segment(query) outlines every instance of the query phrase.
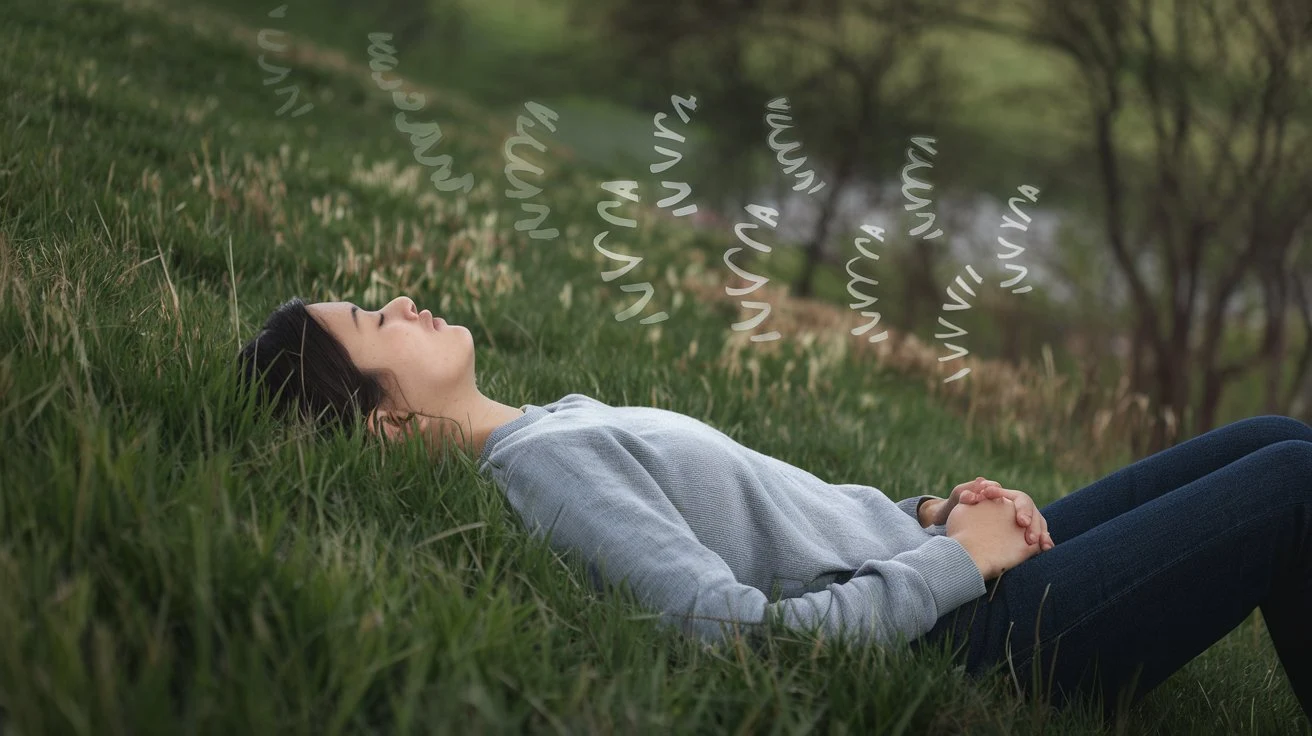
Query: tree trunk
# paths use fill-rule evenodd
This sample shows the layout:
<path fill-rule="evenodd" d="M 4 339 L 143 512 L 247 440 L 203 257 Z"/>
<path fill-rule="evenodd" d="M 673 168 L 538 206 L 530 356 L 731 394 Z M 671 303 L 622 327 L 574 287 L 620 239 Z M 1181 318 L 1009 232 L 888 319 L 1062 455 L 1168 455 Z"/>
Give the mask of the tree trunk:
<path fill-rule="evenodd" d="M 841 196 L 852 176 L 862 151 L 861 142 L 868 129 L 878 85 L 884 70 L 875 65 L 854 73 L 853 80 L 859 92 L 858 114 L 849 134 L 843 137 L 851 142 L 850 147 L 840 153 L 835 168 L 835 175 L 826 188 L 830 191 L 822 206 L 816 226 L 805 248 L 806 260 L 801 274 L 793 285 L 793 294 L 806 299 L 812 295 L 814 273 L 824 257 L 823 249 L 828 235 L 833 216 L 841 202 Z"/>
<path fill-rule="evenodd" d="M 1264 341 L 1266 368 L 1266 391 L 1265 412 L 1271 414 L 1281 414 L 1285 413 L 1281 395 L 1283 370 L 1287 349 L 1286 314 L 1288 299 L 1288 291 L 1286 287 L 1286 275 L 1282 270 L 1278 270 L 1271 275 L 1268 287 L 1264 289 L 1267 312 L 1266 317 L 1266 332 Z"/>
<path fill-rule="evenodd" d="M 827 188 L 829 192 L 821 208 L 816 225 L 809 240 L 804 247 L 805 262 L 801 273 L 793 285 L 793 291 L 796 296 L 803 298 L 812 297 L 814 273 L 824 257 L 823 249 L 828 237 L 829 230 L 842 193 L 846 186 L 852 166 L 850 157 L 840 160 L 835 178 Z"/>
<path fill-rule="evenodd" d="M 1130 384 L 1129 394 L 1146 394 L 1149 399 L 1149 412 L 1155 411 L 1157 399 L 1150 385 L 1150 377 L 1156 357 L 1154 336 L 1146 314 L 1141 311 L 1135 313 L 1135 324 L 1131 346 Z M 1132 452 L 1138 457 L 1145 455 L 1151 444 L 1150 438 L 1145 436 L 1139 424 L 1135 424 L 1130 437 Z"/>
<path fill-rule="evenodd" d="M 1302 351 L 1297 361 L 1291 381 L 1286 403 L 1292 409 L 1299 398 L 1299 390 L 1312 367 L 1312 304 L 1308 298 L 1306 289 L 1299 277 L 1295 276 L 1292 282 L 1292 293 L 1304 326 L 1304 338 Z M 1308 386 L 1312 390 L 1312 381 Z"/>
<path fill-rule="evenodd" d="M 1203 368 L 1203 387 L 1199 405 L 1196 432 L 1201 433 L 1208 431 L 1216 426 L 1217 417 L 1220 401 L 1224 391 L 1226 381 L 1219 373 L 1216 365 L 1208 365 Z"/>
<path fill-rule="evenodd" d="M 1149 448 L 1149 454 L 1171 447 L 1177 437 L 1187 435 L 1186 416 L 1189 393 L 1189 373 L 1190 359 L 1189 340 L 1190 324 L 1188 316 L 1174 309 L 1175 314 L 1168 349 L 1156 351 L 1159 408 L 1163 411 L 1156 412 L 1157 420 L 1154 425 Z M 1168 426 L 1165 410 L 1169 410 L 1176 426 Z"/>

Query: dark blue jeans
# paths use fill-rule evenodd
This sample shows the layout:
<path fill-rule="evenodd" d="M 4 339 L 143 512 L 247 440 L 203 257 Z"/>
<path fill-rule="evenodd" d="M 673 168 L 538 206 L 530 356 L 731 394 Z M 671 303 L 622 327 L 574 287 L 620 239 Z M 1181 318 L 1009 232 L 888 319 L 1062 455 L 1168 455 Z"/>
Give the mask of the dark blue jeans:
<path fill-rule="evenodd" d="M 986 594 L 941 616 L 933 629 L 910 643 L 913 650 L 932 644 L 945 645 L 970 676 L 1013 671 L 1017 686 L 1061 707 L 1078 697 L 1101 701 L 1103 718 L 1112 719 L 1119 705 L 1130 705 L 1239 625 L 1259 606 L 1282 666 L 1305 713 L 1312 721 L 1312 426 L 1288 417 L 1268 415 L 1236 421 L 1139 460 L 1041 508 L 1055 546 L 986 582 Z"/>

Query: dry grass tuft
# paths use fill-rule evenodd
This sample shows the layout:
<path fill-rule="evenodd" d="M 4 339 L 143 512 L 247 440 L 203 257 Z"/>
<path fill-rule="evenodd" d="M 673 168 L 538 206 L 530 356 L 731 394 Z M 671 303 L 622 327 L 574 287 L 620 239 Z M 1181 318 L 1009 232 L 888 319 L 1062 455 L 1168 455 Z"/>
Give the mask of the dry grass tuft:
<path fill-rule="evenodd" d="M 1055 463 L 1065 471 L 1098 474 L 1123 461 L 1127 437 L 1144 436 L 1158 419 L 1150 414 L 1148 396 L 1128 391 L 1128 377 L 1123 377 L 1114 389 L 1100 391 L 1082 380 L 1077 387 L 1070 376 L 1056 374 L 1052 369 L 1051 351 L 1045 347 L 1045 364 L 1041 368 L 1027 363 L 1019 366 L 969 355 L 947 364 L 938 360 L 946 352 L 941 345 L 925 343 L 913 334 L 880 324 L 890 338 L 874 344 L 849 332 L 865 322 L 858 313 L 838 305 L 790 296 L 786 288 L 763 284 L 751 298 L 772 305 L 770 314 L 757 330 L 772 329 L 807 346 L 821 344 L 820 358 L 808 368 L 808 392 L 818 389 L 815 378 L 829 368 L 838 366 L 850 353 L 857 362 L 870 358 L 902 375 L 923 377 L 927 390 L 960 413 L 971 427 L 976 420 L 994 427 L 1002 426 L 1016 441 L 1052 455 Z M 706 271 L 685 276 L 680 285 L 699 300 L 739 303 L 740 298 L 726 295 L 721 274 Z M 748 349 L 764 353 L 777 352 L 780 341 L 752 344 L 745 333 L 737 333 L 731 341 L 733 354 Z M 950 383 L 943 381 L 962 367 L 962 361 L 972 370 L 968 376 Z M 739 307 L 738 320 L 747 319 L 756 312 Z M 735 355 L 731 363 L 751 364 Z"/>

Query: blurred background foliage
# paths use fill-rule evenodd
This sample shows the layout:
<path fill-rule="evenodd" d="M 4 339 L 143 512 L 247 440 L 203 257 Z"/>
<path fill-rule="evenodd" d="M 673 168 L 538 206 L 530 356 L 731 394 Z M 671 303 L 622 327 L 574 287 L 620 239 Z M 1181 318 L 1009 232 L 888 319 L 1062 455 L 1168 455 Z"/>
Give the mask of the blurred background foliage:
<path fill-rule="evenodd" d="M 672 113 L 672 95 L 697 98 L 676 178 L 691 184 L 699 226 L 729 230 L 751 202 L 781 210 L 775 252 L 735 262 L 804 298 L 853 304 L 852 273 L 875 279 L 881 322 L 931 342 L 945 319 L 970 333 L 960 339 L 974 354 L 1028 366 L 1050 349 L 1055 367 L 1089 395 L 1118 386 L 1117 396 L 1147 400 L 1150 421 L 1126 438 L 1140 455 L 1238 417 L 1265 412 L 1312 418 L 1312 255 L 1307 248 L 1312 197 L 1312 5 L 1298 0 L 934 0 L 912 4 L 873 0 L 454 0 L 335 0 L 332 13 L 290 13 L 287 26 L 343 48 L 366 47 L 353 30 L 366 23 L 395 34 L 406 74 L 418 75 L 511 114 L 529 99 L 561 113 L 558 137 L 581 159 L 645 174 L 655 162 L 653 114 Z M 933 138 L 932 167 L 919 169 L 941 238 L 914 237 L 902 177 L 913 135 Z M 784 97 L 792 127 L 778 135 L 826 187 L 801 192 L 767 145 L 766 102 Z M 987 280 L 965 312 L 944 312 L 954 280 L 969 264 Z M 1029 293 L 1006 294 L 1000 235 L 1026 250 L 1007 262 L 1024 267 Z M 1038 202 L 1023 208 L 1033 219 L 1026 231 L 1000 229 L 1020 186 L 1038 187 Z M 859 259 L 852 243 L 864 223 L 887 229 L 879 260 Z M 264 5 L 235 0 L 254 15 Z"/>

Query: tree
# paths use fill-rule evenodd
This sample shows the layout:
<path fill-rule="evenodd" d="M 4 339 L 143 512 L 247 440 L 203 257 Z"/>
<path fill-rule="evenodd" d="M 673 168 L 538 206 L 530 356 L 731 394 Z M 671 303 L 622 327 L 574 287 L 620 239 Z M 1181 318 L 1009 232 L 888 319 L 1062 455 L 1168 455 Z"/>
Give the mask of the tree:
<path fill-rule="evenodd" d="M 1300 0 L 1024 0 L 1025 22 L 1010 25 L 981 16 L 963 17 L 970 25 L 1006 32 L 1061 51 L 1074 62 L 1088 102 L 1089 141 L 1100 192 L 1104 237 L 1129 290 L 1134 316 L 1131 367 L 1132 390 L 1146 392 L 1164 416 L 1140 450 L 1150 452 L 1165 448 L 1179 432 L 1211 429 L 1225 386 L 1262 364 L 1272 384 L 1265 403 L 1268 411 L 1288 411 L 1299 385 L 1278 386 L 1288 354 L 1287 313 L 1305 293 L 1305 274 L 1294 269 L 1294 244 L 1306 234 L 1312 209 L 1312 96 L 1312 6 Z M 1262 296 L 1265 325 L 1260 347 L 1228 361 L 1221 354 L 1233 333 L 1231 320 L 1242 285 L 1255 280 Z M 1195 398 L 1192 380 L 1196 374 L 1202 385 Z"/>

